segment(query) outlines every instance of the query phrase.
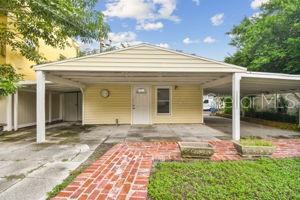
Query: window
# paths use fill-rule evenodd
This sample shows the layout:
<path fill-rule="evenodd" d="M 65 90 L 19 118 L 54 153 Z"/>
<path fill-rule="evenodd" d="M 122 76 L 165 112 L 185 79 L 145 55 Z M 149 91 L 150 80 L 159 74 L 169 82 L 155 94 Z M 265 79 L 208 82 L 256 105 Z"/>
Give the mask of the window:
<path fill-rule="evenodd" d="M 147 92 L 145 88 L 138 88 L 136 91 L 137 94 L 147 94 Z"/>
<path fill-rule="evenodd" d="M 165 87 L 163 88 L 157 88 L 157 114 L 170 114 L 170 89 Z"/>

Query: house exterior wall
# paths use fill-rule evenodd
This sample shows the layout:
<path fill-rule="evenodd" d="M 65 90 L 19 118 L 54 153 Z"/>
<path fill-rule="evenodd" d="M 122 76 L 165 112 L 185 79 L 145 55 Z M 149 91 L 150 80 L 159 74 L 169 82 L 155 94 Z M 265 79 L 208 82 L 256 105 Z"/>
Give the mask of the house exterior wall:
<path fill-rule="evenodd" d="M 202 102 L 203 91 L 201 86 L 193 85 L 179 85 L 175 90 L 175 86 L 171 87 L 171 93 L 172 97 L 171 99 L 172 103 L 171 108 L 171 115 L 162 115 L 156 114 L 156 91 L 157 87 L 153 86 L 152 89 L 152 119 L 153 123 L 203 123 Z"/>
<path fill-rule="evenodd" d="M 0 46 L 0 64 L 10 64 L 16 69 L 17 73 L 22 74 L 24 81 L 36 79 L 34 70 L 31 66 L 36 64 L 34 62 L 27 59 L 18 52 L 12 50 L 11 46 Z M 36 97 L 35 92 L 31 92 L 25 91 L 20 90 L 18 96 L 18 127 L 30 126 L 35 124 L 36 120 Z M 73 58 L 78 55 L 79 47 L 72 39 L 68 39 L 70 46 L 66 46 L 65 49 L 55 48 L 46 45 L 44 41 L 40 40 L 38 50 L 41 55 L 48 61 L 56 61 L 62 58 Z M 58 94 L 52 94 L 52 119 L 56 120 L 59 119 L 59 98 Z M 6 101 L 3 96 L 0 100 L 0 123 L 6 123 L 6 114 L 7 110 L 6 105 Z M 8 23 L 11 19 L 5 16 L 0 16 L 0 23 Z M 49 117 L 48 98 L 48 93 L 46 96 L 46 121 Z"/>
<path fill-rule="evenodd" d="M 6 50 L 6 56 L 5 60 L 6 64 L 11 64 L 16 70 L 19 74 L 23 74 L 24 76 L 24 80 L 35 80 L 35 73 L 32 67 L 31 66 L 36 64 L 32 61 L 30 61 L 24 57 L 19 53 L 15 51 L 12 51 L 11 47 L 7 47 Z M 47 61 L 55 61 L 59 60 L 60 56 L 61 55 L 67 58 L 72 58 L 77 56 L 77 54 L 78 48 L 74 45 L 76 45 L 70 38 L 69 42 L 74 46 L 68 47 L 64 49 L 56 49 L 52 47 L 48 46 L 42 41 L 40 43 L 39 51 L 41 55 L 45 57 Z"/>
<path fill-rule="evenodd" d="M 52 115 L 52 121 L 55 120 L 60 120 L 60 96 L 59 98 L 60 94 L 58 93 L 52 93 L 52 112 L 51 117 Z"/>
<path fill-rule="evenodd" d="M 18 121 L 19 127 L 22 127 L 28 125 L 34 125 L 36 120 L 36 97 L 35 92 L 19 91 L 18 94 L 19 97 L 18 102 Z"/>
<path fill-rule="evenodd" d="M 86 124 L 115 124 L 115 120 L 118 119 L 120 124 L 131 124 L 131 85 L 94 85 L 87 87 L 84 93 L 84 120 Z M 100 91 L 103 89 L 107 89 L 110 91 L 110 95 L 107 99 L 100 96 Z"/>
<path fill-rule="evenodd" d="M 120 124 L 131 124 L 131 85 L 116 85 L 100 84 L 98 85 L 91 85 L 87 87 L 84 93 L 84 120 L 85 124 L 115 124 L 117 119 Z M 156 124 L 161 123 L 203 123 L 202 102 L 202 89 L 200 86 L 192 85 L 180 85 L 175 89 L 174 85 L 171 87 L 172 93 L 171 91 L 172 96 L 171 115 L 156 115 L 156 86 L 151 86 L 151 110 L 152 122 Z M 100 97 L 100 91 L 107 88 L 110 92 L 110 96 L 107 98 Z"/>
<path fill-rule="evenodd" d="M 29 126 L 35 125 L 36 121 L 36 93 L 33 91 L 25 91 L 19 90 L 18 95 L 19 96 L 18 103 L 18 126 L 19 128 Z M 59 120 L 59 94 L 57 93 L 52 93 L 52 113 L 51 115 L 52 121 L 57 120 Z M 45 112 L 46 121 L 49 121 L 49 95 L 47 92 L 45 99 L 45 108 L 46 114 Z"/>
<path fill-rule="evenodd" d="M 0 64 L 10 64 L 15 68 L 17 72 L 24 75 L 24 80 L 35 80 L 35 73 L 32 67 L 31 66 L 37 64 L 32 61 L 30 61 L 24 57 L 18 52 L 17 51 L 13 51 L 11 47 L 10 46 L 6 46 L 4 55 L 0 56 Z M 41 40 L 39 43 L 38 51 L 48 62 L 51 61 L 55 61 L 59 60 L 62 56 L 66 58 L 73 58 L 77 56 L 79 49 L 78 45 L 71 39 L 67 39 L 71 46 L 66 46 L 65 49 L 55 48 L 46 45 L 44 41 Z M 1 22 L 8 23 L 11 19 L 9 17 L 3 16 L 1 17 L 0 18 L 0 24 Z"/>

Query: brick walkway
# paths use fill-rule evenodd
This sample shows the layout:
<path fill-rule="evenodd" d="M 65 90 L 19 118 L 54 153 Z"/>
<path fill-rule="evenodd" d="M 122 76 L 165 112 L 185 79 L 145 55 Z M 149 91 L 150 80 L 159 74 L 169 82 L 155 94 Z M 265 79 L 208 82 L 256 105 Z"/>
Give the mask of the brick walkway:
<path fill-rule="evenodd" d="M 137 142 L 135 143 L 122 143 L 115 146 L 107 152 L 81 174 L 69 185 L 52 200 L 78 199 L 82 200 L 87 199 L 109 199 L 113 200 L 118 199 L 122 200 L 123 199 L 138 200 L 147 199 L 147 186 L 152 166 L 154 161 L 181 160 L 180 152 L 176 142 Z M 284 139 L 282 140 L 275 140 L 273 141 L 277 148 L 276 152 L 273 155 L 274 158 L 300 156 L 300 140 L 292 139 Z M 228 141 L 212 141 L 211 143 L 215 149 L 215 153 L 212 158 L 212 160 L 239 160 L 241 158 L 234 149 L 232 142 Z"/>

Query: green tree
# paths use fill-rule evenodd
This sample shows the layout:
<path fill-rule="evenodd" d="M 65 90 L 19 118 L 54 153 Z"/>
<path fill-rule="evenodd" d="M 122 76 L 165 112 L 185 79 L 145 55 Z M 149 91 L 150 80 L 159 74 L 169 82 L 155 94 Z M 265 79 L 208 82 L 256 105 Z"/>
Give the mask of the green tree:
<path fill-rule="evenodd" d="M 7 65 L 3 64 L 5 65 L 0 65 L 0 96 L 6 96 L 10 94 L 15 93 L 17 88 L 17 84 L 21 79 L 22 81 L 22 75 L 16 73 L 15 69 L 10 65 Z"/>
<path fill-rule="evenodd" d="M 27 58 L 38 63 L 44 61 L 43 56 L 39 54 L 38 50 L 39 44 L 39 40 L 43 40 L 45 44 L 57 48 L 64 48 L 68 43 L 68 38 L 79 38 L 86 43 L 106 38 L 110 27 L 104 22 L 104 17 L 102 13 L 94 9 L 97 0 L 15 0 L 0 0 L 0 16 L 8 16 L 10 20 L 6 23 L 0 23 L 0 45 L 10 45 L 14 51 L 18 51 Z"/>
<path fill-rule="evenodd" d="M 0 0 L 0 17 L 7 17 L 8 20 L 0 22 L 0 48 L 10 46 L 12 50 L 20 53 L 28 59 L 37 63 L 45 62 L 45 58 L 39 54 L 39 43 L 42 39 L 46 45 L 62 49 L 69 45 L 68 38 L 76 38 L 85 43 L 96 41 L 107 38 L 107 34 L 109 30 L 109 26 L 104 21 L 104 17 L 102 13 L 94 9 L 97 0 Z M 17 74 L 11 65 L 0 65 L 0 96 L 5 96 L 14 93 L 17 87 L 17 82 L 21 80 L 22 76 Z"/>
<path fill-rule="evenodd" d="M 250 70 L 255 71 L 278 72 L 296 74 L 300 74 L 300 0 L 270 0 L 269 3 L 263 5 L 259 15 L 244 19 L 239 25 L 234 26 L 232 30 L 228 33 L 233 37 L 230 44 L 238 48 L 237 52 L 230 56 L 225 58 L 225 62 L 234 64 L 246 67 Z"/>

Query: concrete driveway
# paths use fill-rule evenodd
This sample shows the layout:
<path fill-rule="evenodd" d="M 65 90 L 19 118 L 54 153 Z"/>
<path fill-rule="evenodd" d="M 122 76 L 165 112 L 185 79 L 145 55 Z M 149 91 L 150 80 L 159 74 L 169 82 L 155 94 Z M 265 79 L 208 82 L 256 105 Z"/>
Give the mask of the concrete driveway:
<path fill-rule="evenodd" d="M 291 138 L 300 136 L 300 132 L 290 131 L 291 130 L 286 130 L 275 128 L 268 126 L 241 121 L 241 136 L 257 136 L 263 138 L 273 137 L 278 138 L 282 137 L 287 138 L 291 137 Z M 227 139 L 231 139 L 232 127 L 232 121 L 231 119 L 215 116 L 213 116 L 205 115 L 204 119 L 205 125 L 226 134 L 227 135 Z"/>
<path fill-rule="evenodd" d="M 35 142 L 35 129 L 22 130 L 14 133 L 7 133 L 0 136 L 0 200 L 45 200 L 47 192 L 51 191 L 54 186 L 62 182 L 62 180 L 68 176 L 70 171 L 76 168 L 91 155 L 97 146 L 104 141 L 106 137 L 98 134 L 91 133 L 89 128 L 81 128 L 80 126 L 68 124 L 59 124 L 47 130 L 47 143 L 37 145 Z"/>

